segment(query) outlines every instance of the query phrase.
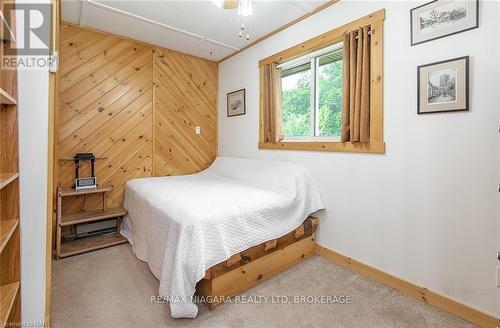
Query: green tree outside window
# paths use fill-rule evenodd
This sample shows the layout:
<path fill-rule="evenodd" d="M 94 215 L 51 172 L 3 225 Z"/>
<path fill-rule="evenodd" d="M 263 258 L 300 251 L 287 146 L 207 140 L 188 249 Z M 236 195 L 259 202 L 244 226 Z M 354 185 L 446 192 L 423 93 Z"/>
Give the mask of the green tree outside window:
<path fill-rule="evenodd" d="M 283 119 L 284 128 L 286 137 L 299 137 L 310 136 L 333 137 L 340 136 L 342 123 L 342 73 L 343 69 L 342 60 L 342 51 L 338 51 L 316 58 L 315 64 L 304 64 L 286 71 L 282 72 L 282 97 Z M 311 85 L 312 81 L 311 66 L 316 69 L 316 91 L 318 94 L 318 101 L 316 114 L 318 118 L 317 122 L 316 133 L 314 131 L 314 125 L 312 121 L 312 99 L 311 95 L 312 91 Z"/>

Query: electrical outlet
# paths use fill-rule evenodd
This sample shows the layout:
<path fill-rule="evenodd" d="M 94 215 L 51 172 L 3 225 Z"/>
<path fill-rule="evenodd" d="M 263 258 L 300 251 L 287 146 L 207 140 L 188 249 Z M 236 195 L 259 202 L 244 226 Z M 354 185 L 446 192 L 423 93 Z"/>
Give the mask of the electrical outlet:
<path fill-rule="evenodd" d="M 197 126 L 195 128 L 195 132 L 198 136 L 201 132 L 201 127 Z"/>
<path fill-rule="evenodd" d="M 496 271 L 496 285 L 499 289 L 500 287 L 500 266 L 497 266 Z"/>

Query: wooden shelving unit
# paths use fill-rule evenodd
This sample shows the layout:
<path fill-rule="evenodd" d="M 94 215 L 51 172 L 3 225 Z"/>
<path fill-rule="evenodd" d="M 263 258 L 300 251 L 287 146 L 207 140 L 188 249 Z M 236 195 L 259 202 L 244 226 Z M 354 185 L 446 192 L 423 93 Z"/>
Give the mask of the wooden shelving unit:
<path fill-rule="evenodd" d="M 9 105 L 17 105 L 17 102 L 15 98 L 10 95 L 4 90 L 0 88 L 0 104 Z"/>
<path fill-rule="evenodd" d="M 106 193 L 113 190 L 113 186 L 105 185 L 93 189 L 77 190 L 69 188 L 58 188 L 57 212 L 56 251 L 58 259 L 100 249 L 128 242 L 125 238 L 121 236 L 119 229 L 121 217 L 127 214 L 127 211 L 121 207 L 109 208 L 106 207 Z M 84 223 L 88 223 L 105 220 L 117 217 L 116 233 L 112 234 L 97 235 L 86 237 L 64 242 L 62 240 L 62 228 Z M 90 194 L 102 194 L 102 208 L 100 209 L 68 214 L 63 214 L 63 197 L 84 196 Z"/>
<path fill-rule="evenodd" d="M 76 190 L 72 188 L 61 188 L 60 187 L 59 192 L 62 197 L 75 196 L 90 194 L 101 193 L 107 192 L 113 190 L 113 187 L 109 185 L 105 185 L 103 186 L 99 186 L 94 189 L 80 190 Z"/>
<path fill-rule="evenodd" d="M 20 283 L 17 282 L 6 285 L 0 286 L 0 325 L 4 326 L 6 325 L 2 324 L 8 322 L 9 317 L 12 312 L 19 289 Z"/>
<path fill-rule="evenodd" d="M 107 235 L 93 236 L 75 240 L 76 241 L 62 243 L 61 248 L 61 258 L 79 254 L 112 246 L 120 244 L 127 242 L 125 238 L 118 234 L 111 235 Z"/>
<path fill-rule="evenodd" d="M 5 40 L 11 42 L 11 41 L 15 41 L 15 34 L 14 32 L 6 22 L 7 22 L 6 18 L 3 13 L 3 12 L 0 11 L 0 24 L 2 24 L 2 26 L 0 26 L 0 38 L 1 40 Z"/>
<path fill-rule="evenodd" d="M 20 249 L 19 202 L 18 129 L 17 84 L 17 71 L 0 69 L 0 197 L 0 327 L 19 326 L 21 321 Z M 17 55 L 10 45 L 15 41 L 14 21 L 10 21 L 11 16 L 8 1 L 0 0 L 0 22 L 1 54 Z"/>
<path fill-rule="evenodd" d="M 18 219 L 15 219 L 11 220 L 6 220 L 0 221 L 0 253 L 4 248 L 7 244 L 14 232 L 18 225 L 19 221 Z"/>
<path fill-rule="evenodd" d="M 8 185 L 19 177 L 19 174 L 17 173 L 0 173 L 0 189 L 2 189 Z"/>
<path fill-rule="evenodd" d="M 61 226 L 68 226 L 82 223 L 86 223 L 98 221 L 107 219 L 111 218 L 120 217 L 124 216 L 127 212 L 127 211 L 120 207 L 113 208 L 104 210 L 96 210 L 71 214 L 62 215 L 61 220 Z"/>

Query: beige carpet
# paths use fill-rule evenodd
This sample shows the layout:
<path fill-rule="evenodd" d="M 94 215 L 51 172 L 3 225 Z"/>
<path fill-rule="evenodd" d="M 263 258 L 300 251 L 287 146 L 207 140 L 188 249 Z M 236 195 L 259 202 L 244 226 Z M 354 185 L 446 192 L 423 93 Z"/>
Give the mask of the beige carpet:
<path fill-rule="evenodd" d="M 126 244 L 57 261 L 53 263 L 52 324 L 54 328 L 67 327 L 213 327 L 474 327 L 464 321 L 414 299 L 323 258 L 315 256 L 248 291 L 243 295 L 252 296 L 286 295 L 291 296 L 346 295 L 351 297 L 351 304 L 225 304 L 210 312 L 203 304 L 199 306 L 199 313 L 197 319 L 171 319 L 167 304 L 151 304 L 151 296 L 157 294 L 159 283 L 150 272 L 146 264 L 136 259 L 130 246 Z"/>

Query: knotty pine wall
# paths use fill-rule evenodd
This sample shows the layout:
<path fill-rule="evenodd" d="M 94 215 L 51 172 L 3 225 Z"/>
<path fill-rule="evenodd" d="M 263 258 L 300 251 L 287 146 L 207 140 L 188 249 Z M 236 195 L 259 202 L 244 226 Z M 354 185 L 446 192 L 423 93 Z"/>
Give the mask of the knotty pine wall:
<path fill-rule="evenodd" d="M 155 48 L 153 57 L 154 65 L 154 106 L 155 110 L 154 119 L 154 158 L 153 163 L 155 176 L 187 174 L 200 171 L 209 166 L 216 157 L 217 149 L 217 112 L 216 108 L 217 100 L 217 84 L 218 78 L 217 65 L 195 57 L 185 55 L 171 50 Z M 200 135 L 195 135 L 195 126 L 202 122 Z"/>
<path fill-rule="evenodd" d="M 103 33 L 62 23 L 60 46 L 59 96 L 56 123 L 58 138 L 56 153 L 58 159 L 56 180 L 59 186 L 68 187 L 74 182 L 74 162 L 61 160 L 72 158 L 76 152 L 92 152 L 105 159 L 96 161 L 96 175 L 99 184 L 111 184 L 116 188 L 108 194 L 108 206 L 122 205 L 125 183 L 130 179 L 142 177 L 188 174 L 200 171 L 209 166 L 215 158 L 217 149 L 217 64 L 206 60 Z M 85 199 L 73 199 L 65 204 L 65 212 L 94 208 L 100 199 L 88 197 Z M 195 126 L 201 126 L 201 135 L 195 135 Z"/>

